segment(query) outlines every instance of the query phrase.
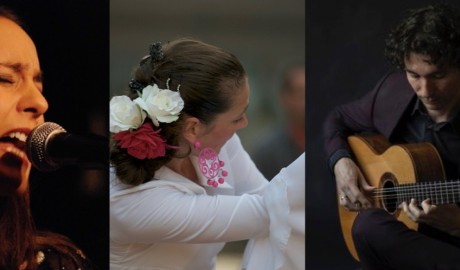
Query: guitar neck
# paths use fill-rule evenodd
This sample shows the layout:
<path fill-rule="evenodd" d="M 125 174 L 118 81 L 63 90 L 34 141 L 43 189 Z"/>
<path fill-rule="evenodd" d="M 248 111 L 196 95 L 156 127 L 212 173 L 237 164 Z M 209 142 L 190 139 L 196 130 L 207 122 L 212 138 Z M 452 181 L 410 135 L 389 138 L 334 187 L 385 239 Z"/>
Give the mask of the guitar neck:
<path fill-rule="evenodd" d="M 419 203 L 429 198 L 432 204 L 440 205 L 445 204 L 460 203 L 460 180 L 451 180 L 450 181 L 420 182 L 396 185 L 393 187 L 389 187 L 377 190 L 377 194 L 384 199 L 396 199 L 396 204 L 398 205 L 403 202 L 409 202 L 413 197 Z"/>

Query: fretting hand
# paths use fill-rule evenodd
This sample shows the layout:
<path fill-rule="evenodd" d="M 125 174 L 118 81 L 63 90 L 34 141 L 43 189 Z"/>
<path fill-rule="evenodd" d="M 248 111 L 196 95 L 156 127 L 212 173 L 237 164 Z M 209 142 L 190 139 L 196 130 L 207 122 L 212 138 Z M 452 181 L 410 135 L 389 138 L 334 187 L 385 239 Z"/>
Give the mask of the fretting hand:
<path fill-rule="evenodd" d="M 418 206 L 415 199 L 411 199 L 410 203 L 403 202 L 400 206 L 408 217 L 415 222 L 420 223 L 425 223 L 449 234 L 460 237 L 460 208 L 455 204 L 441 205 L 437 205 L 431 204 L 429 199 L 422 201 L 421 206 Z"/>

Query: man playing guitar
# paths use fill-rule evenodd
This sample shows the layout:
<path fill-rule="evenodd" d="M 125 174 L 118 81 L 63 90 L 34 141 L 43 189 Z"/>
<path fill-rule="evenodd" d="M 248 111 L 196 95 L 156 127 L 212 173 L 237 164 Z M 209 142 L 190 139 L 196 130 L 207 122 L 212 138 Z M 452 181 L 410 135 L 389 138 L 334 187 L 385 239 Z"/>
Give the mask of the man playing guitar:
<path fill-rule="evenodd" d="M 450 180 L 460 179 L 460 13 L 451 6 L 436 4 L 414 10 L 389 34 L 385 45 L 385 56 L 398 70 L 389 73 L 380 81 L 372 91 L 358 100 L 338 107 L 327 117 L 324 129 L 326 139 L 325 144 L 330 166 L 335 175 L 340 207 L 357 214 L 352 227 L 353 243 L 363 269 L 460 269 L 460 207 L 457 203 L 439 204 L 433 203 L 434 198 L 412 199 L 401 201 L 397 207 L 411 220 L 418 224 L 418 231 L 412 230 L 385 209 L 379 208 L 372 196 L 379 187 L 367 180 L 361 168 L 356 161 L 353 149 L 346 139 L 351 135 L 367 133 L 381 134 L 392 144 L 429 143 L 433 145 L 439 154 L 441 175 Z M 454 193 L 459 194 L 458 188 Z"/>

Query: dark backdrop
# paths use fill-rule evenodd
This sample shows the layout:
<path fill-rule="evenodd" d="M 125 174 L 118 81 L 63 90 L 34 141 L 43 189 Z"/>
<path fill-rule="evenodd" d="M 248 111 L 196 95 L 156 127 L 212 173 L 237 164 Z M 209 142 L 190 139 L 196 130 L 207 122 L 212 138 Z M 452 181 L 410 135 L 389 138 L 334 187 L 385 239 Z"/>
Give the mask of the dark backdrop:
<path fill-rule="evenodd" d="M 415 8 L 427 3 L 437 2 L 422 0 L 393 0 L 381 1 L 351 0 L 347 1 L 333 0 L 316 1 L 306 0 L 306 54 L 307 76 L 307 134 L 306 236 L 306 268 L 310 270 L 345 269 L 355 269 L 359 267 L 348 253 L 342 238 L 337 212 L 337 205 L 335 183 L 327 168 L 322 139 L 322 126 L 327 113 L 335 106 L 355 99 L 372 89 L 374 85 L 389 67 L 383 56 L 384 40 L 388 32 L 399 20 L 408 8 Z M 449 2 L 460 5 L 454 0 Z"/>
<path fill-rule="evenodd" d="M 31 0 L 1 0 L 0 4 L 5 4 L 13 9 L 23 21 L 29 34 L 35 42 L 44 76 L 44 94 L 49 104 L 49 109 L 45 116 L 46 121 L 56 122 L 62 126 L 70 133 L 85 135 L 91 133 L 108 136 L 109 74 L 109 0 L 71 0 L 62 1 L 56 0 L 37 1 Z M 68 236 L 102 269 L 108 269 L 108 240 L 109 230 L 108 207 L 108 167 L 96 169 L 82 169 L 76 166 L 65 166 L 54 172 L 46 173 L 33 172 L 31 180 L 31 202 L 33 214 L 38 228 L 58 232 Z"/>

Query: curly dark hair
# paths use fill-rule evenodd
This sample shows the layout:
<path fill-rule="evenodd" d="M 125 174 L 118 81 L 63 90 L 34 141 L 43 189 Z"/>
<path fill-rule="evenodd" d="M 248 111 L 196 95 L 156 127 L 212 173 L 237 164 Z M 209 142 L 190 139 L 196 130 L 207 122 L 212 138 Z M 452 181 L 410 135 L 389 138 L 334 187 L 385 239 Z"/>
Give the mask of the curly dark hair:
<path fill-rule="evenodd" d="M 225 112 L 232 106 L 232 97 L 237 89 L 245 82 L 246 72 L 237 58 L 232 54 L 220 48 L 192 38 L 181 38 L 162 45 L 162 56 L 152 60 L 152 56 L 147 56 L 142 59 L 139 66 L 134 72 L 134 81 L 144 86 L 156 84 L 162 89 L 167 89 L 167 82 L 171 90 L 175 90 L 180 84 L 180 94 L 184 102 L 184 107 L 177 121 L 170 123 L 160 123 L 159 129 L 161 137 L 170 145 L 178 146 L 183 120 L 187 117 L 195 117 L 205 124 L 210 124 L 218 114 Z M 166 156 L 153 159 L 140 160 L 128 155 L 126 149 L 119 148 L 112 139 L 110 160 L 116 171 L 118 177 L 124 184 L 138 185 L 152 180 L 157 170 L 168 162 L 174 157 L 181 157 L 188 156 L 189 152 L 183 149 L 166 149 Z M 130 98 L 133 99 L 137 97 L 136 93 L 131 91 Z"/>
<path fill-rule="evenodd" d="M 396 67 L 403 70 L 405 67 L 404 61 L 412 52 L 429 56 L 432 63 L 436 65 L 440 63 L 460 67 L 460 14 L 457 9 L 445 3 L 432 4 L 415 10 L 410 10 L 408 16 L 393 29 L 389 34 L 386 40 L 385 49 L 385 55 L 389 62 Z"/>

